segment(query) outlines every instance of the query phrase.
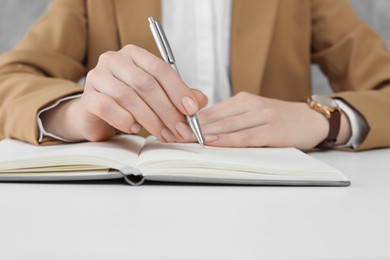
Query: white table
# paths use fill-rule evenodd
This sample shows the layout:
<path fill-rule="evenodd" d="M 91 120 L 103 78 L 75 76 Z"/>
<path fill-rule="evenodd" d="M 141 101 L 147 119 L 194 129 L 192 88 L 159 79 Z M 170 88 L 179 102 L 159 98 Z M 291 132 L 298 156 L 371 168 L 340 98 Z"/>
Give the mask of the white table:
<path fill-rule="evenodd" d="M 315 157 L 343 171 L 351 179 L 351 187 L 247 187 L 225 186 L 168 185 L 146 185 L 139 187 L 126 186 L 123 182 L 58 183 L 54 184 L 0 183 L 0 259 L 333 259 L 390 259 L 390 148 L 366 152 L 354 153 L 332 151 L 310 154 Z"/>

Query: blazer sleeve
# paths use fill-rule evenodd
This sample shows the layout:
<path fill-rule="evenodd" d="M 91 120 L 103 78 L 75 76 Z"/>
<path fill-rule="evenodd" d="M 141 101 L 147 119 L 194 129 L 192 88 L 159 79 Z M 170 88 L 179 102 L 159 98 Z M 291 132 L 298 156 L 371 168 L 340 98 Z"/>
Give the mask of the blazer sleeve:
<path fill-rule="evenodd" d="M 39 110 L 60 98 L 69 95 L 82 92 L 82 88 L 75 83 L 86 73 L 84 62 L 86 58 L 87 34 L 87 27 L 85 11 L 85 4 L 83 0 L 55 0 L 48 8 L 46 12 L 31 28 L 20 43 L 11 51 L 2 55 L 0 59 L 0 139 L 7 138 L 13 138 L 23 140 L 34 144 L 38 144 L 37 114 Z M 54 141 L 47 138 L 42 143 L 49 143 Z"/>
<path fill-rule="evenodd" d="M 361 114 L 368 124 L 369 129 L 366 137 L 356 150 L 360 150 L 390 146 L 390 53 L 384 41 L 366 23 L 359 20 L 349 4 L 346 0 L 311 0 L 312 24 L 312 61 L 318 64 L 327 77 L 331 86 L 335 92 L 332 96 L 343 100 Z"/>

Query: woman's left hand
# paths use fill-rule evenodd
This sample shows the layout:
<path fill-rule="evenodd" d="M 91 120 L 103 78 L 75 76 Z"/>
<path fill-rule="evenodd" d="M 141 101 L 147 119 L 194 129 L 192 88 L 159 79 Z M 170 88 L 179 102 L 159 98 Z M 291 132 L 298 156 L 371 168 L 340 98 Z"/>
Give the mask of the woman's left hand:
<path fill-rule="evenodd" d="M 327 137 L 329 129 L 329 124 L 325 116 L 313 110 L 305 102 L 290 102 L 277 100 L 263 97 L 244 92 L 241 92 L 233 97 L 212 107 L 199 112 L 198 114 L 200 123 L 206 144 L 211 146 L 232 147 L 260 147 L 264 146 L 273 147 L 295 147 L 304 150 L 313 148 Z M 349 121 L 343 113 L 340 132 L 337 143 L 341 144 L 346 142 L 351 135 Z"/>

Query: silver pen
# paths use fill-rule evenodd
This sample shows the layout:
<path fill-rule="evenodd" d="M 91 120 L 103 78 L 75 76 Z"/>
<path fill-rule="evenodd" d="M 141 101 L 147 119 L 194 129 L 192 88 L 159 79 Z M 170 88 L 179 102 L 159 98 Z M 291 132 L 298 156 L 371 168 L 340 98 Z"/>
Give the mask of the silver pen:
<path fill-rule="evenodd" d="M 165 62 L 171 65 L 171 66 L 177 73 L 180 77 L 180 74 L 176 65 L 174 56 L 168 41 L 162 27 L 158 21 L 155 21 L 153 17 L 149 17 L 148 19 L 150 27 L 151 32 L 159 50 L 162 57 Z M 191 128 L 198 141 L 200 145 L 204 146 L 204 139 L 202 135 L 200 125 L 196 114 L 188 116 L 186 115 L 187 122 Z"/>

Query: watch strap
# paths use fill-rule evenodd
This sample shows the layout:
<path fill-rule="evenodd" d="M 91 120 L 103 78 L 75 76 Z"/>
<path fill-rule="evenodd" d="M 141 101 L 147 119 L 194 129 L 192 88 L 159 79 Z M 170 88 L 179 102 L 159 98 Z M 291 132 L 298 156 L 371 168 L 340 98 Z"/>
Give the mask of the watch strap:
<path fill-rule="evenodd" d="M 330 113 L 330 118 L 328 119 L 329 123 L 329 132 L 327 137 L 320 143 L 315 147 L 319 148 L 330 148 L 334 146 L 337 140 L 337 137 L 339 133 L 341 120 L 341 113 L 339 109 L 336 109 Z"/>

